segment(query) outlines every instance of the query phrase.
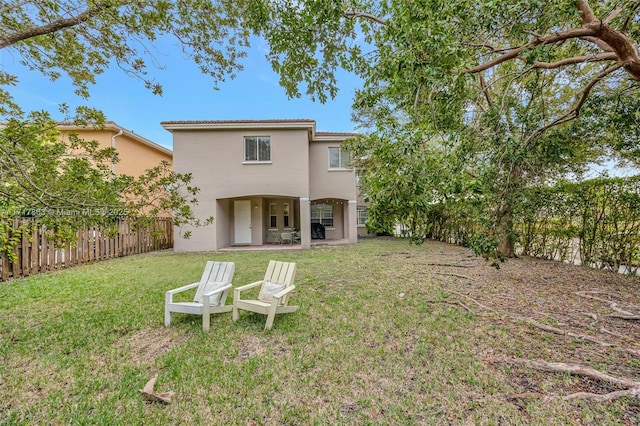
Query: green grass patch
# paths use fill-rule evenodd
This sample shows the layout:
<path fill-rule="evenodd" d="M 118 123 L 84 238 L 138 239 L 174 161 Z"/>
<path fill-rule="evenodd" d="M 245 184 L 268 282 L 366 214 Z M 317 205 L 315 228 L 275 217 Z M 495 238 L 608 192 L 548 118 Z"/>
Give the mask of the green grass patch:
<path fill-rule="evenodd" d="M 514 403 L 507 398 L 514 390 L 510 368 L 489 364 L 482 354 L 493 351 L 514 355 L 524 350 L 505 326 L 450 304 L 437 303 L 449 297 L 439 275 L 431 274 L 427 261 L 433 253 L 441 256 L 448 245 L 408 246 L 405 240 L 371 239 L 352 246 L 315 248 L 307 251 L 177 254 L 165 253 L 134 256 L 0 284 L 0 424 L 295 424 L 566 424 L 588 420 L 601 424 L 617 424 L 620 406 L 533 400 L 525 404 Z M 265 317 L 244 312 L 235 324 L 230 313 L 212 316 L 210 333 L 202 332 L 201 317 L 175 314 L 171 328 L 163 327 L 164 292 L 198 280 L 207 260 L 236 261 L 234 287 L 261 279 L 269 259 L 297 262 L 296 292 L 289 303 L 301 305 L 296 313 L 277 316 L 272 331 L 263 331 Z M 156 391 L 176 391 L 172 404 L 166 406 L 145 403 L 138 391 L 155 372 L 159 373 Z"/>

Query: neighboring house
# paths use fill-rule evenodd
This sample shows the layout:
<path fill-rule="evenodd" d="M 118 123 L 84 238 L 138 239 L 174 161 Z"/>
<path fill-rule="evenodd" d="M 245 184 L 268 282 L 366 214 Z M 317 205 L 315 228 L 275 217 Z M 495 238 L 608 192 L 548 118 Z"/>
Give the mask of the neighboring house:
<path fill-rule="evenodd" d="M 344 140 L 356 134 L 317 132 L 314 120 L 296 119 L 292 120 L 168 121 L 160 124 L 173 134 L 174 170 L 180 173 L 192 173 L 194 186 L 200 188 L 194 212 L 199 219 L 214 216 L 215 220 L 211 226 L 193 229 L 190 239 L 176 238 L 174 245 L 175 251 L 205 251 L 240 245 L 260 245 L 272 243 L 277 233 L 289 230 L 300 230 L 302 248 L 309 248 L 313 238 L 323 236 L 311 230 L 322 228 L 326 239 L 356 243 L 359 229 L 364 232 L 363 224 L 358 227 L 358 219 L 366 216 L 365 205 L 358 202 L 355 171 L 348 167 L 349 155 L 340 148 Z"/>
<path fill-rule="evenodd" d="M 118 153 L 119 162 L 111 164 L 112 172 L 119 175 L 124 174 L 137 177 L 149 169 L 159 165 L 161 161 L 165 161 L 172 165 L 173 159 L 172 151 L 126 129 L 114 122 L 108 121 L 100 128 L 76 125 L 66 122 L 57 123 L 63 139 L 67 139 L 70 132 L 76 133 L 82 140 L 96 140 L 101 148 L 114 147 Z"/>

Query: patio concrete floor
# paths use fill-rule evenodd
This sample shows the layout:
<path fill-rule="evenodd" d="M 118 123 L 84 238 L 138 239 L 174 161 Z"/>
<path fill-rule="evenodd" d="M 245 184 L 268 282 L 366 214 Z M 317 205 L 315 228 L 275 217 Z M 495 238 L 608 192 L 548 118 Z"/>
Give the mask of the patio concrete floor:
<path fill-rule="evenodd" d="M 221 248 L 217 251 L 227 252 L 232 251 L 274 251 L 297 250 L 301 250 L 302 248 L 301 244 L 266 244 L 262 245 L 256 245 L 234 246 Z M 328 246 L 349 244 L 349 239 L 337 239 L 335 240 L 312 240 L 311 245 L 312 247 L 317 246 Z"/>

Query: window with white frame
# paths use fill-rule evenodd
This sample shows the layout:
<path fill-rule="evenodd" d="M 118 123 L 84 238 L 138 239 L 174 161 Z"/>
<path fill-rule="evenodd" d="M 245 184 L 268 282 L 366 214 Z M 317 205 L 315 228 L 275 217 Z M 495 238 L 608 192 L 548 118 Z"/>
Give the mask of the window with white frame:
<path fill-rule="evenodd" d="M 348 169 L 350 160 L 350 152 L 343 150 L 339 147 L 329 147 L 329 169 Z"/>
<path fill-rule="evenodd" d="M 362 226 L 366 225 L 366 222 L 368 218 L 368 212 L 367 207 L 362 206 L 358 206 L 357 209 L 357 225 Z"/>
<path fill-rule="evenodd" d="M 319 223 L 326 227 L 333 227 L 334 225 L 333 206 L 326 204 L 316 204 L 311 206 L 311 223 Z"/>
<path fill-rule="evenodd" d="M 275 203 L 271 203 L 269 204 L 269 208 L 270 224 L 269 222 L 270 229 L 277 229 L 277 204 Z"/>
<path fill-rule="evenodd" d="M 284 228 L 289 228 L 290 226 L 290 220 L 289 207 L 289 203 L 284 203 L 283 206 L 283 224 Z"/>
<path fill-rule="evenodd" d="M 244 162 L 271 162 L 270 141 L 270 136 L 246 136 L 244 139 Z"/>

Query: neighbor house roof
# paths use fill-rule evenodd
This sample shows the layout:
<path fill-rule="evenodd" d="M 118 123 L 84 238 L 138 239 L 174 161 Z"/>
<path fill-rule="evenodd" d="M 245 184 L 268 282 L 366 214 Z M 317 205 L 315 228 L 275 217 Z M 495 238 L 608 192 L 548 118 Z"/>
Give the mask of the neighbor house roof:
<path fill-rule="evenodd" d="M 169 149 L 139 135 L 130 130 L 126 129 L 112 121 L 106 121 L 100 126 L 90 126 L 80 125 L 70 122 L 58 122 L 57 127 L 61 130 L 73 131 L 84 130 L 94 130 L 98 131 L 103 130 L 109 130 L 117 132 L 122 131 L 124 135 L 156 150 L 172 156 L 173 152 Z"/>

